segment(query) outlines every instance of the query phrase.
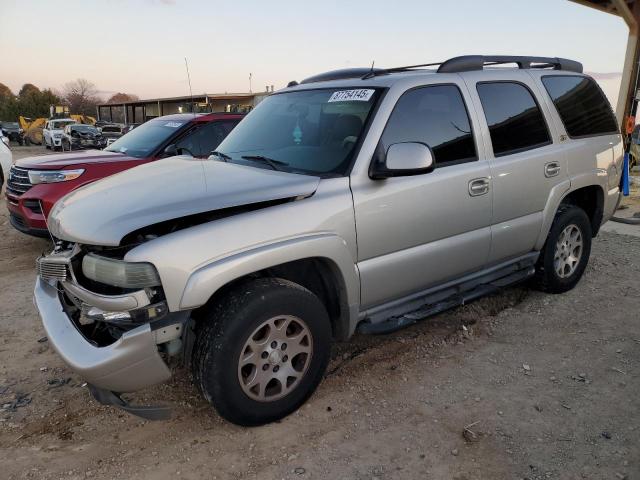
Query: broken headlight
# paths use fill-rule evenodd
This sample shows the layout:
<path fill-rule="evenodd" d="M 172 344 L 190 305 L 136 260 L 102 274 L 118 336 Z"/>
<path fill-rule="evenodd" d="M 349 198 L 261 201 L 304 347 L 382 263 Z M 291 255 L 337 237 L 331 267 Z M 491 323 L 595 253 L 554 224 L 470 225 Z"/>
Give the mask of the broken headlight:
<path fill-rule="evenodd" d="M 160 279 L 156 269 L 151 263 L 136 263 L 103 257 L 90 253 L 84 256 L 82 263 L 82 272 L 86 278 L 108 285 L 126 288 L 141 288 L 157 286 L 161 285 Z"/>

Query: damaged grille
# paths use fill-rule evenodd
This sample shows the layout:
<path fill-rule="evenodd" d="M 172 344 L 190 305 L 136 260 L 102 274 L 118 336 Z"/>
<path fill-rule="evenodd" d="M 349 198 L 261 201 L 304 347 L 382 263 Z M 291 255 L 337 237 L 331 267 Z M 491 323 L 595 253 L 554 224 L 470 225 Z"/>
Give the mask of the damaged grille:
<path fill-rule="evenodd" d="M 47 257 L 41 257 L 36 260 L 36 266 L 37 274 L 44 280 L 51 280 L 64 281 L 67 279 L 68 271 L 68 264 L 65 262 L 49 260 Z"/>
<path fill-rule="evenodd" d="M 12 166 L 9 172 L 7 183 L 7 191 L 15 196 L 19 196 L 23 194 L 29 190 L 32 186 L 30 179 L 29 180 L 28 170 L 20 167 Z"/>

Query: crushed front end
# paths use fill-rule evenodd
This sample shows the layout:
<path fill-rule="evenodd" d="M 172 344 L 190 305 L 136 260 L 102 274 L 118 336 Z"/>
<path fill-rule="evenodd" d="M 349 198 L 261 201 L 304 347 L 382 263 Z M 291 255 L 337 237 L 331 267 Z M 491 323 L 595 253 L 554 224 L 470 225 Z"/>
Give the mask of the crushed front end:
<path fill-rule="evenodd" d="M 138 407 L 152 414 L 145 415 L 128 406 L 120 397 L 121 393 L 136 391 L 167 380 L 172 376 L 166 362 L 183 353 L 183 338 L 190 312 L 169 312 L 156 268 L 148 263 L 125 262 L 123 248 L 92 247 L 58 241 L 53 252 L 37 260 L 37 278 L 34 295 L 34 301 L 51 344 L 69 366 L 89 383 L 93 396 L 102 403 L 115 405 L 147 418 L 155 417 L 150 407 Z"/>

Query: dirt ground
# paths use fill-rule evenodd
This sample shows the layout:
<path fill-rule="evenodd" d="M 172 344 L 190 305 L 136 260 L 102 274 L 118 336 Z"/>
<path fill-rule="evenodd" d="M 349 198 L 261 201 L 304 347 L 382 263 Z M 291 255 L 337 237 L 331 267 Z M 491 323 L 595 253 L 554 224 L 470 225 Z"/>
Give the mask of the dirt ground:
<path fill-rule="evenodd" d="M 0 479 L 131 479 L 370 479 L 640 479 L 640 237 L 603 232 L 594 242 L 590 265 L 576 290 L 553 297 L 518 286 L 388 336 L 357 336 L 351 343 L 337 345 L 326 377 L 311 400 L 296 413 L 277 423 L 257 428 L 240 428 L 221 420 L 191 385 L 187 372 L 179 369 L 171 382 L 129 397 L 139 403 L 164 403 L 174 407 L 174 419 L 164 422 L 147 422 L 93 402 L 81 379 L 68 370 L 48 344 L 31 299 L 36 255 L 48 249 L 48 242 L 23 236 L 9 226 L 4 203 L 0 212 Z"/>

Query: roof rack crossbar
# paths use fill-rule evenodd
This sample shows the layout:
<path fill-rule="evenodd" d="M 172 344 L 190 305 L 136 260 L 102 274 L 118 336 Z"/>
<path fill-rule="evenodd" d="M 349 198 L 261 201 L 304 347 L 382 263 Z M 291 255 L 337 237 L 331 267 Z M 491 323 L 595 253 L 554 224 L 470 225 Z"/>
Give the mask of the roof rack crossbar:
<path fill-rule="evenodd" d="M 438 69 L 438 73 L 455 73 L 469 71 L 481 70 L 486 66 L 515 63 L 520 69 L 543 68 L 552 68 L 556 70 L 561 70 L 579 73 L 583 73 L 583 68 L 582 64 L 576 61 L 563 58 L 555 57 L 517 56 L 495 56 L 467 55 L 452 58 L 442 63 Z"/>
<path fill-rule="evenodd" d="M 376 69 L 366 73 L 365 75 L 360 78 L 364 80 L 373 77 L 380 75 L 383 75 L 400 72 L 409 71 L 417 68 L 421 68 L 437 66 L 442 64 L 444 62 L 434 62 L 430 63 L 414 65 L 398 67 L 389 68 L 385 69 Z"/>

